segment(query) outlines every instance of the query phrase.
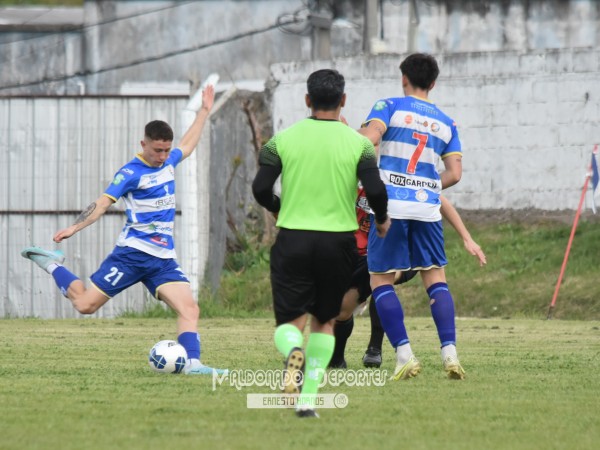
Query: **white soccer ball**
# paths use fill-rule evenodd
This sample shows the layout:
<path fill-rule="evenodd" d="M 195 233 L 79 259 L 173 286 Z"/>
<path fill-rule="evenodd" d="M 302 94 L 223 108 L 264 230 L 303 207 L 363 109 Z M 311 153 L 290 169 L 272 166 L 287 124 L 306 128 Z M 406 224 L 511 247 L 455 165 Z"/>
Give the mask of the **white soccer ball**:
<path fill-rule="evenodd" d="M 187 362 L 187 353 L 184 347 L 176 341 L 170 340 L 162 340 L 155 344 L 149 352 L 149 365 L 154 370 L 161 373 L 181 373 Z"/>

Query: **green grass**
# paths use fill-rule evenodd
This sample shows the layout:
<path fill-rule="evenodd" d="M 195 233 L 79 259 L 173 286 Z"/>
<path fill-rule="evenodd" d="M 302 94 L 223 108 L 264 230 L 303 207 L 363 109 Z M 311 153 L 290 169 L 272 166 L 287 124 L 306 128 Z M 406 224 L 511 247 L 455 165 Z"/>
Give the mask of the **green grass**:
<path fill-rule="evenodd" d="M 457 315 L 462 317 L 499 318 L 520 317 L 545 318 L 555 289 L 571 229 L 571 224 L 548 220 L 525 223 L 467 223 L 473 237 L 486 252 L 488 265 L 481 269 L 474 258 L 465 251 L 462 242 L 449 226 L 445 226 L 446 248 L 449 263 L 446 269 L 448 282 L 456 302 Z M 255 243 L 247 243 L 244 251 L 229 255 L 219 291 L 213 296 L 205 289 L 200 296 L 205 317 L 229 316 L 242 317 L 272 316 L 268 249 Z M 582 220 L 579 224 L 553 314 L 556 319 L 600 320 L 600 281 L 597 274 L 600 263 L 600 222 Z M 430 313 L 428 301 L 418 276 L 407 284 L 397 288 L 407 315 L 428 317 Z"/>
<path fill-rule="evenodd" d="M 252 387 L 239 390 L 225 383 L 213 390 L 211 377 L 156 374 L 147 367 L 147 351 L 157 340 L 174 337 L 174 319 L 54 320 L 13 319 L 0 321 L 0 397 L 2 449 L 62 449 L 271 448 L 554 449 L 595 449 L 600 438 L 597 400 L 600 395 L 600 321 L 533 320 L 529 319 L 458 319 L 459 353 L 468 375 L 465 381 L 447 381 L 441 370 L 437 338 L 431 318 L 407 318 L 407 325 L 415 352 L 425 367 L 419 378 L 405 382 L 388 382 L 383 386 L 325 386 L 321 393 L 346 393 L 350 404 L 344 409 L 321 410 L 321 420 L 298 420 L 289 409 L 246 409 L 246 393 L 269 393 L 266 388 Z M 201 320 L 204 362 L 232 369 L 280 369 L 281 361 L 272 344 L 273 319 L 242 319 L 221 318 Z M 359 317 L 346 354 L 350 369 L 361 370 L 360 359 L 367 343 L 368 319 Z M 385 346 L 383 370 L 393 370 L 393 352 Z"/>

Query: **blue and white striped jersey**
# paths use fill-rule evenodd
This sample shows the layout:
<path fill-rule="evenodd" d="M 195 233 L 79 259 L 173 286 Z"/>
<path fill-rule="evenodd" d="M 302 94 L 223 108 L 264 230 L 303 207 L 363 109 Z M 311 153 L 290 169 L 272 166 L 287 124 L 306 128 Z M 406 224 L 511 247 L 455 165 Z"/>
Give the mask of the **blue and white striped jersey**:
<path fill-rule="evenodd" d="M 126 208 L 127 221 L 119 237 L 116 245 L 122 247 L 131 247 L 160 258 L 176 258 L 173 239 L 174 221 L 176 209 L 175 194 L 175 168 L 182 158 L 182 151 L 177 148 L 170 151 L 169 157 L 161 167 L 153 167 L 149 165 L 138 155 L 117 172 L 112 182 L 103 194 L 115 201 L 122 197 Z"/>
<path fill-rule="evenodd" d="M 365 124 L 373 120 L 381 122 L 386 128 L 379 149 L 379 161 L 380 175 L 386 186 L 388 194 L 388 213 L 391 218 L 400 219 L 409 219 L 432 222 L 441 220 L 439 196 L 441 192 L 441 181 L 437 168 L 439 160 L 453 154 L 461 154 L 461 146 L 455 123 L 430 101 L 411 96 L 399 98 L 390 98 L 377 101 L 366 119 Z"/>

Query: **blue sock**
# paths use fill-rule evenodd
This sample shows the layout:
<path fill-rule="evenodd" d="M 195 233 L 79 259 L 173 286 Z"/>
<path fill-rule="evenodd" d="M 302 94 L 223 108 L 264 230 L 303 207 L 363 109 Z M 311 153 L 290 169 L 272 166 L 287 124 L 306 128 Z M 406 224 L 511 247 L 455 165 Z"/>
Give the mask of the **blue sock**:
<path fill-rule="evenodd" d="M 200 339 L 200 334 L 193 332 L 182 332 L 178 337 L 178 341 L 185 349 L 187 353 L 189 359 L 200 359 L 201 346 Z"/>
<path fill-rule="evenodd" d="M 67 297 L 67 291 L 70 284 L 74 281 L 79 279 L 78 277 L 69 271 L 69 270 L 62 266 L 58 266 L 52 273 L 52 277 L 53 277 L 63 296 Z"/>
<path fill-rule="evenodd" d="M 427 290 L 430 300 L 431 313 L 436 326 L 442 347 L 456 343 L 455 313 L 454 302 L 452 296 L 446 283 L 434 283 Z"/>
<path fill-rule="evenodd" d="M 402 307 L 399 299 L 396 294 L 392 285 L 384 285 L 376 288 L 372 294 L 379 317 L 383 328 L 389 340 L 394 348 L 409 342 L 404 322 L 404 316 Z"/>

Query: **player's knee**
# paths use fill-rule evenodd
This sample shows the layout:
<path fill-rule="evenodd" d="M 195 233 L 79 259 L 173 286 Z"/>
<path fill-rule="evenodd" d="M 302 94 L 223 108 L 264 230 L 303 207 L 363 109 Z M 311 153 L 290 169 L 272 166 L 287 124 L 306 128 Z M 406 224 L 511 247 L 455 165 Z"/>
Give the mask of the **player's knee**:
<path fill-rule="evenodd" d="M 188 301 L 182 306 L 178 312 L 180 316 L 188 320 L 197 320 L 199 316 L 200 310 L 199 305 L 193 301 Z"/>

